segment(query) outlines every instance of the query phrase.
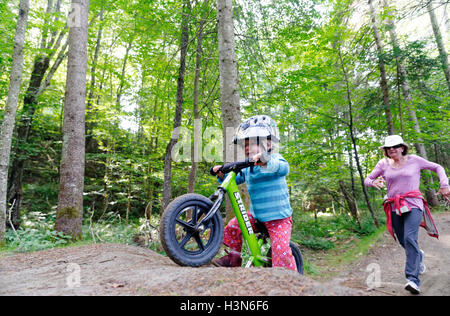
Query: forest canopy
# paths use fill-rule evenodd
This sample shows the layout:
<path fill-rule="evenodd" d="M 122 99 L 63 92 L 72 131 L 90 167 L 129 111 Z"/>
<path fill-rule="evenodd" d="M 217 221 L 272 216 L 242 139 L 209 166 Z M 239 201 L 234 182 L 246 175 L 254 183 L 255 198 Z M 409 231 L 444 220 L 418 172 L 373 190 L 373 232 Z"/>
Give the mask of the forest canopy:
<path fill-rule="evenodd" d="M 239 117 L 243 119 L 259 114 L 267 114 L 276 120 L 281 133 L 280 152 L 290 164 L 288 183 L 293 214 L 311 213 L 350 214 L 349 221 L 366 216 L 370 225 L 378 225 L 382 218 L 381 200 L 385 192 L 363 187 L 363 180 L 383 156 L 380 146 L 388 134 L 401 134 L 413 152 L 441 165 L 448 171 L 450 167 L 450 72 L 447 53 L 450 41 L 449 2 L 444 0 L 343 0 L 235 0 L 233 4 L 234 32 L 240 102 Z M 85 155 L 83 201 L 83 219 L 88 222 L 117 216 L 127 221 L 160 215 L 165 202 L 189 191 L 209 196 L 217 186 L 216 180 L 209 175 L 209 167 L 223 162 L 223 135 L 226 131 L 221 95 L 216 0 L 90 0 L 88 10 L 85 115 Z M 55 220 L 58 200 L 62 154 L 64 147 L 63 128 L 68 67 L 70 18 L 78 19 L 69 0 L 31 0 L 29 10 L 23 52 L 23 67 L 9 161 L 4 222 L 17 229 L 34 215 Z M 14 41 L 19 13 L 19 1 L 0 0 L 0 122 L 4 119 L 14 56 Z M 440 187 L 435 174 L 424 173 L 422 188 L 432 206 L 440 205 L 435 193 Z M 170 175 L 165 157 L 175 130 L 181 135 L 171 148 Z M 184 69 L 182 78 L 180 64 L 184 58 Z"/>

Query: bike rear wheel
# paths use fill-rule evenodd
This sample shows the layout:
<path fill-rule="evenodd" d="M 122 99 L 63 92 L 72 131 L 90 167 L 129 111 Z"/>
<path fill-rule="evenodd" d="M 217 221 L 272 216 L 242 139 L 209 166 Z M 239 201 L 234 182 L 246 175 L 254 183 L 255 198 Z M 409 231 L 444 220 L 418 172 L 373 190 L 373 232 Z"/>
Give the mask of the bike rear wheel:
<path fill-rule="evenodd" d="M 204 223 L 203 229 L 193 229 L 204 217 L 212 207 L 213 202 L 202 195 L 192 193 L 179 196 L 167 206 L 162 215 L 160 225 L 160 237 L 162 245 L 167 255 L 176 263 L 183 266 L 201 266 L 211 261 L 217 253 L 222 243 L 224 227 L 220 212 L 217 212 L 208 222 Z"/>
<path fill-rule="evenodd" d="M 300 250 L 298 246 L 294 242 L 290 241 L 289 245 L 292 252 L 292 254 L 295 260 L 298 273 L 302 275 L 304 274 L 304 268 L 302 255 Z M 269 259 L 268 267 L 272 267 L 272 259 L 271 261 L 272 255 L 272 251 L 271 247 L 268 251 L 267 256 Z"/>

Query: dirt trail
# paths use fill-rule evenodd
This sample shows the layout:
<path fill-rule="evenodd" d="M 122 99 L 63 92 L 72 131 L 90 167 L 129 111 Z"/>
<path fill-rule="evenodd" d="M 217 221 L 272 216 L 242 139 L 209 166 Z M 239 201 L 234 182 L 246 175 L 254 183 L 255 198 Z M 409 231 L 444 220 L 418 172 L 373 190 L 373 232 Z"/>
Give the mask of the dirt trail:
<path fill-rule="evenodd" d="M 211 267 L 191 268 L 178 266 L 169 259 L 150 250 L 126 245 L 112 244 L 101 244 L 77 247 L 72 247 L 20 254 L 0 258 L 0 295 L 190 295 L 223 295 L 227 296 L 252 295 L 404 295 L 408 293 L 403 290 L 404 280 L 403 274 L 404 256 L 403 250 L 395 244 L 390 236 L 386 235 L 358 262 L 342 268 L 342 272 L 337 278 L 327 282 L 318 282 L 294 272 L 279 268 L 239 268 L 231 269 Z M 450 212 L 434 216 L 441 235 L 440 240 L 428 237 L 421 228 L 420 243 L 426 254 L 427 273 L 422 277 L 422 290 L 424 295 L 450 295 Z M 366 281 L 370 273 L 365 270 L 372 262 L 380 266 L 381 287 L 373 291 L 366 291 Z"/>
<path fill-rule="evenodd" d="M 343 271 L 339 277 L 341 280 L 340 284 L 357 289 L 367 289 L 367 280 L 370 284 L 377 279 L 372 278 L 377 269 L 380 273 L 379 276 L 380 286 L 373 291 L 368 291 L 367 294 L 372 295 L 411 295 L 403 289 L 406 282 L 404 274 L 405 254 L 403 248 L 393 240 L 389 233 L 385 232 L 383 238 L 359 261 L 350 265 Z M 422 295 L 429 296 L 450 296 L 450 212 L 432 215 L 440 234 L 439 240 L 428 236 L 422 227 L 419 231 L 419 246 L 425 253 L 425 263 L 427 270 L 425 274 L 420 277 Z"/>

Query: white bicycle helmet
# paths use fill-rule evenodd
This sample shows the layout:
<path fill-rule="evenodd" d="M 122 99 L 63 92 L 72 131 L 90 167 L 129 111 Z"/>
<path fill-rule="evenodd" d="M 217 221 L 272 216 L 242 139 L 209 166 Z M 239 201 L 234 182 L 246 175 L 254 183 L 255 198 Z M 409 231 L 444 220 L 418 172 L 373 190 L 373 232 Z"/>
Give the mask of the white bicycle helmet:
<path fill-rule="evenodd" d="M 239 125 L 235 136 L 233 140 L 234 144 L 238 144 L 238 141 L 252 138 L 263 139 L 269 139 L 274 142 L 279 142 L 280 140 L 279 130 L 278 129 L 275 121 L 270 117 L 266 115 L 256 115 L 246 120 Z"/>

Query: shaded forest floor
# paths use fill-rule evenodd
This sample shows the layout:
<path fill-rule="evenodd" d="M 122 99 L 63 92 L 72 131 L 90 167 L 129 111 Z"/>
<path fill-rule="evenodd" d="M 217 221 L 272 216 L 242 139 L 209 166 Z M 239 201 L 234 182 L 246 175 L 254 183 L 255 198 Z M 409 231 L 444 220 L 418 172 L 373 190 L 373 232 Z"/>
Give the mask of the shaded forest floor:
<path fill-rule="evenodd" d="M 405 281 L 403 272 L 405 256 L 402 248 L 395 243 L 388 233 L 384 233 L 368 252 L 356 261 L 334 266 L 328 272 L 326 266 L 320 268 L 328 278 L 303 276 L 281 268 L 253 268 L 249 269 L 239 268 L 230 269 L 208 266 L 199 268 L 179 267 L 168 258 L 144 248 L 118 244 L 100 244 L 54 249 L 6 256 L 0 259 L 0 295 L 229 295 L 233 296 L 244 295 L 408 295 L 403 288 Z M 420 246 L 426 254 L 427 273 L 422 276 L 422 295 L 450 295 L 450 212 L 434 215 L 437 226 L 440 231 L 440 239 L 431 238 L 421 229 L 419 238 Z M 379 268 L 381 285 L 374 290 L 367 290 L 367 280 L 375 270 L 366 271 L 369 266 Z M 320 260 L 316 260 L 315 265 L 320 265 Z"/>

